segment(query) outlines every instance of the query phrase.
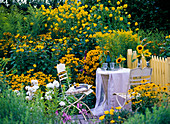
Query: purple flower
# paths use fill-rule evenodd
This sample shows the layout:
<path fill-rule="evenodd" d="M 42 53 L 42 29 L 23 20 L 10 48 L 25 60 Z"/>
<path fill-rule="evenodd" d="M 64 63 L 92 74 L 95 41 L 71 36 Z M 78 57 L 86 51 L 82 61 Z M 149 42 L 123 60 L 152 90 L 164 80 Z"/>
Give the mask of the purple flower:
<path fill-rule="evenodd" d="M 61 119 L 62 121 L 63 119 L 63 123 L 65 123 L 70 120 L 71 120 L 71 116 L 66 114 L 64 111 Z"/>
<path fill-rule="evenodd" d="M 86 109 L 82 109 L 82 111 L 86 116 L 87 114 L 87 113 Z"/>
<path fill-rule="evenodd" d="M 57 109 L 55 113 L 56 115 L 57 117 L 58 115 L 58 113 Z"/>
<path fill-rule="evenodd" d="M 82 114 L 83 112 L 86 116 L 87 114 L 87 113 L 86 109 L 82 109 L 82 113 L 81 111 L 78 112 Z"/>
<path fill-rule="evenodd" d="M 77 102 L 77 107 L 80 108 L 82 107 L 82 104 L 78 103 Z"/>

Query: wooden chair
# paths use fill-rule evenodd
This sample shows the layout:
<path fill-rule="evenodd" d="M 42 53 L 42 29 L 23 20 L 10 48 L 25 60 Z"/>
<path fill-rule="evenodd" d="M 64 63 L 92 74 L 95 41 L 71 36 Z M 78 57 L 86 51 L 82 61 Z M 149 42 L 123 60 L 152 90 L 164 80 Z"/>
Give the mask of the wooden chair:
<path fill-rule="evenodd" d="M 123 108 L 126 102 L 131 99 L 131 97 L 128 93 L 128 91 L 130 87 L 136 85 L 140 85 L 144 83 L 140 82 L 144 79 L 148 81 L 145 82 L 146 85 L 146 83 L 150 83 L 151 81 L 152 68 L 145 67 L 144 69 L 140 68 L 131 69 L 130 72 L 129 83 L 127 88 L 127 92 L 125 93 L 115 93 L 112 95 L 116 95 L 116 100 L 120 107 Z M 120 103 L 118 97 L 118 96 L 124 99 L 125 99 L 123 104 Z M 139 93 L 138 95 L 140 95 Z"/>
<path fill-rule="evenodd" d="M 72 106 L 79 110 L 79 111 L 83 116 L 85 120 L 87 120 L 84 113 L 75 105 L 76 103 L 80 102 L 81 104 L 86 106 L 88 110 L 87 113 L 88 111 L 92 114 L 90 115 L 93 115 L 89 107 L 82 101 L 81 100 L 94 91 L 91 89 L 89 89 L 93 86 L 92 85 L 84 84 L 79 84 L 79 87 L 75 88 L 75 86 L 70 86 L 70 84 L 68 80 L 68 77 L 66 69 L 65 64 L 57 64 L 57 70 L 60 84 L 62 84 L 64 81 L 68 83 L 68 90 L 66 90 L 65 95 L 66 96 L 64 96 L 66 100 L 69 104 L 68 106 L 63 109 L 63 113 L 67 108 L 66 115 L 69 110 L 71 106 Z M 68 98 L 66 97 L 69 96 L 71 95 L 77 100 L 73 102 L 70 102 Z M 78 96 L 78 93 L 80 97 L 76 97 L 77 94 Z"/>

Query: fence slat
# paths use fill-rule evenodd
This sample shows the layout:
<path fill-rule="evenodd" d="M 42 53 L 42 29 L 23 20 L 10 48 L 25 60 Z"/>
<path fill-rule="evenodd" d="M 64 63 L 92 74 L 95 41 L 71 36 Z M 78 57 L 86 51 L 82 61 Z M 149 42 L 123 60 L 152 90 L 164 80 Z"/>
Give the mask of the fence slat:
<path fill-rule="evenodd" d="M 156 56 L 152 56 L 150 62 L 150 67 L 151 67 L 153 71 L 152 72 L 151 82 L 154 82 L 155 84 L 159 84 L 163 86 L 164 86 L 169 83 L 170 83 L 170 57 L 166 58 L 164 58 Z M 136 50 L 135 52 L 134 50 L 132 55 L 132 51 L 131 49 L 127 51 L 127 66 L 132 69 L 137 67 L 138 62 L 138 58 L 137 60 L 136 58 Z M 142 55 L 141 61 L 142 59 L 141 67 L 143 68 L 147 66 L 147 64 L 145 59 Z M 132 63 L 131 58 L 133 54 L 133 59 L 136 59 L 136 60 L 136 61 Z"/>

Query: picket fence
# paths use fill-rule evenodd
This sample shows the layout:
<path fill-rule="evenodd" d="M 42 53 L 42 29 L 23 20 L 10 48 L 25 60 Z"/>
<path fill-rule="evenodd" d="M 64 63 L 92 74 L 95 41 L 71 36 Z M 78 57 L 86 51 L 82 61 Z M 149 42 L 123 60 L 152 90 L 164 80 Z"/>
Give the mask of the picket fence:
<path fill-rule="evenodd" d="M 149 67 L 152 68 L 152 73 L 151 82 L 154 82 L 156 84 L 161 84 L 159 85 L 164 86 L 168 84 L 169 82 L 170 84 L 170 57 L 164 58 L 156 56 L 152 56 L 151 60 L 148 62 L 147 63 L 144 57 L 142 57 L 140 62 L 138 62 L 137 55 L 136 51 L 133 51 L 132 53 L 132 49 L 128 49 L 127 52 L 127 67 L 131 69 L 133 69 L 139 66 L 138 65 L 140 65 L 140 67 L 144 68 L 145 67 L 149 64 Z M 133 62 L 132 61 L 133 59 L 137 59 Z"/>

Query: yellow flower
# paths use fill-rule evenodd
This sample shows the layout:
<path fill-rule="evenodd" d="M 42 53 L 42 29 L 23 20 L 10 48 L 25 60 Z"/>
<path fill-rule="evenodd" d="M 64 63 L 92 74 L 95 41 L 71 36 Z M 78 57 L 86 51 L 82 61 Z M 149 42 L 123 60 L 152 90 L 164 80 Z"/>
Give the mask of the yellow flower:
<path fill-rule="evenodd" d="M 120 17 L 120 21 L 123 21 L 123 17 Z"/>
<path fill-rule="evenodd" d="M 148 80 L 145 79 L 141 80 L 141 83 L 146 83 L 147 81 Z"/>
<path fill-rule="evenodd" d="M 109 14 L 109 17 L 112 17 L 113 15 L 114 14 Z"/>
<path fill-rule="evenodd" d="M 101 116 L 100 115 L 99 120 L 103 120 L 105 118 L 104 114 L 103 116 Z"/>
<path fill-rule="evenodd" d="M 117 1 L 117 5 L 120 5 L 120 1 Z"/>
<path fill-rule="evenodd" d="M 138 55 L 136 56 L 137 58 L 141 56 L 142 55 Z"/>
<path fill-rule="evenodd" d="M 115 9 L 115 7 L 110 8 L 114 11 Z"/>
<path fill-rule="evenodd" d="M 115 121 L 113 120 L 111 120 L 110 123 L 115 123 Z"/>
<path fill-rule="evenodd" d="M 72 30 L 74 30 L 73 26 L 71 29 Z"/>
<path fill-rule="evenodd" d="M 125 4 L 124 3 L 123 8 L 127 8 L 127 6 L 129 5 Z"/>
<path fill-rule="evenodd" d="M 122 61 L 125 61 L 127 59 L 124 57 L 123 56 Z"/>
<path fill-rule="evenodd" d="M 45 24 L 45 27 L 47 27 L 47 24 Z"/>
<path fill-rule="evenodd" d="M 144 48 L 142 45 L 138 45 L 136 48 L 139 54 Z"/>
<path fill-rule="evenodd" d="M 137 31 L 140 29 L 138 28 L 134 29 Z"/>
<path fill-rule="evenodd" d="M 35 24 L 32 22 L 29 24 L 32 26 Z"/>
<path fill-rule="evenodd" d="M 24 19 L 23 17 L 24 21 L 28 18 L 24 17 Z"/>
<path fill-rule="evenodd" d="M 109 11 L 109 8 L 107 7 L 104 8 L 106 9 L 104 10 Z"/>
<path fill-rule="evenodd" d="M 85 42 L 89 42 L 88 38 L 87 40 L 86 38 Z"/>
<path fill-rule="evenodd" d="M 121 59 L 120 57 L 116 59 L 116 63 L 121 63 L 122 61 L 122 57 Z"/>
<path fill-rule="evenodd" d="M 32 66 L 36 68 L 38 66 L 35 64 Z"/>
<path fill-rule="evenodd" d="M 126 23 L 130 25 L 132 23 L 130 22 Z"/>
<path fill-rule="evenodd" d="M 29 41 L 29 43 L 33 43 L 33 41 Z"/>
<path fill-rule="evenodd" d="M 53 48 L 50 50 L 55 51 L 55 49 Z"/>
<path fill-rule="evenodd" d="M 128 18 L 131 18 L 131 14 L 130 15 L 129 13 Z"/>
<path fill-rule="evenodd" d="M 77 86 L 75 87 L 79 87 L 79 83 L 74 84 Z"/>
<path fill-rule="evenodd" d="M 165 86 L 161 88 L 163 92 L 167 92 L 167 86 L 166 88 Z"/>
<path fill-rule="evenodd" d="M 109 114 L 109 111 L 107 110 L 103 112 L 105 113 L 103 114 Z"/>
<path fill-rule="evenodd" d="M 135 26 L 139 25 L 138 24 L 138 22 L 135 22 Z"/>
<path fill-rule="evenodd" d="M 121 109 L 120 105 L 119 107 L 114 107 L 119 110 Z"/>

